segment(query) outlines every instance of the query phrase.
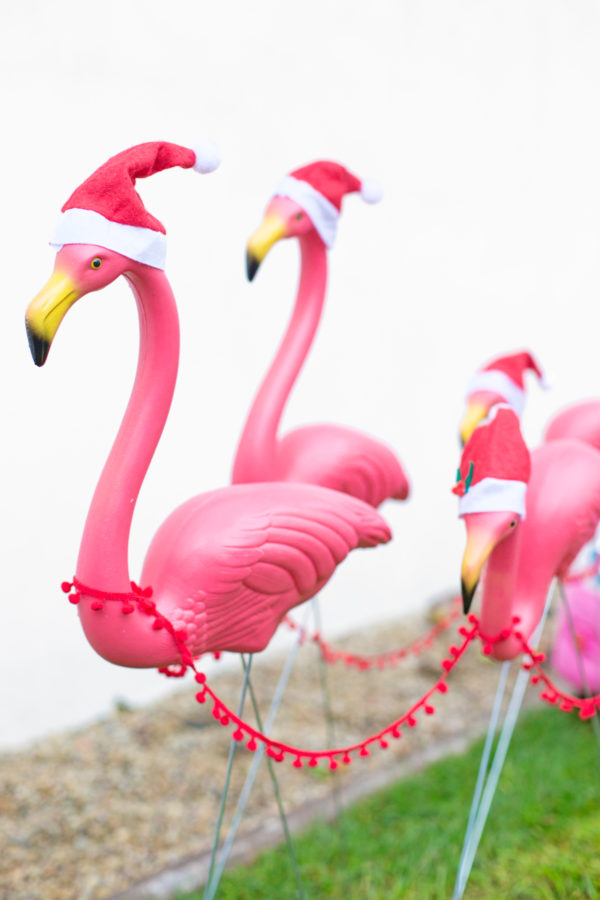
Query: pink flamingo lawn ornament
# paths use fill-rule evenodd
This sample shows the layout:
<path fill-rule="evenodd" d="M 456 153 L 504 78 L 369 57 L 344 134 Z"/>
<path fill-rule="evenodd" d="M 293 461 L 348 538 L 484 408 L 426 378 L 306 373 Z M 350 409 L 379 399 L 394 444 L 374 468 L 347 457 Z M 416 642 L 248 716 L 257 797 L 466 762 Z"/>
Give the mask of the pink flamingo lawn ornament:
<path fill-rule="evenodd" d="M 360 431 L 332 424 L 311 425 L 298 428 L 278 439 L 277 432 L 285 404 L 313 341 L 322 314 L 327 282 L 327 248 L 333 245 L 344 195 L 358 191 L 369 202 L 376 202 L 381 194 L 373 181 L 361 181 L 337 162 L 319 161 L 297 169 L 285 178 L 268 205 L 262 224 L 249 240 L 247 247 L 247 277 L 252 280 L 269 249 L 281 238 L 298 237 L 301 255 L 301 271 L 294 311 L 282 342 L 253 403 L 242 433 L 234 463 L 232 481 L 236 483 L 276 480 L 317 484 L 352 495 L 376 507 L 388 498 L 405 500 L 409 492 L 408 480 L 398 459 L 391 449 Z"/>
<path fill-rule="evenodd" d="M 173 166 L 209 171 L 218 164 L 212 153 L 206 163 L 199 152 L 159 141 L 140 145 L 113 157 L 77 189 L 66 204 L 53 243 L 59 246 L 53 276 L 27 309 L 26 324 L 35 364 L 43 365 L 62 318 L 76 300 L 124 275 L 135 294 L 140 320 L 140 349 L 136 378 L 125 416 L 95 491 L 83 533 L 74 583 L 79 595 L 79 613 L 86 637 L 97 652 L 113 663 L 134 667 L 161 667 L 180 661 L 174 634 L 184 640 L 193 656 L 209 651 L 253 652 L 264 649 L 285 612 L 319 592 L 351 549 L 388 541 L 391 535 L 386 524 L 376 511 L 359 500 L 313 485 L 280 483 L 237 485 L 197 496 L 177 508 L 159 529 L 147 552 L 140 582 L 152 589 L 152 600 L 138 601 L 150 592 L 132 587 L 128 569 L 128 542 L 135 502 L 167 418 L 176 380 L 179 346 L 178 318 L 174 298 L 164 272 L 165 238 L 163 226 L 148 214 L 134 188 L 135 180 Z"/>
<path fill-rule="evenodd" d="M 484 566 L 479 620 L 481 633 L 491 638 L 505 632 L 508 636 L 488 647 L 492 657 L 504 662 L 473 796 L 452 900 L 461 900 L 497 785 L 530 673 L 522 669 L 517 677 L 489 773 L 487 769 L 506 681 L 508 661 L 521 654 L 524 646 L 514 630 L 514 616 L 518 616 L 518 633 L 535 646 L 553 578 L 562 579 L 582 546 L 592 537 L 600 518 L 600 452 L 577 440 L 564 439 L 544 444 L 530 454 L 521 436 L 517 414 L 510 407 L 498 405 L 473 432 L 464 448 L 454 491 L 459 497 L 459 514 L 466 524 L 467 542 L 462 564 L 462 587 L 464 610 L 468 611 Z"/>
<path fill-rule="evenodd" d="M 495 635 L 510 628 L 514 614 L 520 617 L 519 629 L 527 640 L 540 619 L 553 577 L 563 578 L 580 549 L 593 536 L 600 517 L 600 452 L 582 442 L 568 439 L 543 444 L 530 454 L 521 436 L 517 416 L 510 408 L 497 406 L 488 420 L 475 430 L 463 450 L 456 492 L 460 494 L 459 513 L 466 525 L 467 542 L 462 565 L 462 588 L 465 613 L 469 608 L 484 565 L 486 569 L 482 586 L 480 620 L 484 634 Z M 495 644 L 491 654 L 497 659 L 510 659 L 522 652 L 522 644 L 512 636 Z"/>
<path fill-rule="evenodd" d="M 529 370 L 535 373 L 543 387 L 547 386 L 542 370 L 533 355 L 528 351 L 520 351 L 494 358 L 475 373 L 470 380 L 467 387 L 466 408 L 459 429 L 461 442 L 465 444 L 478 424 L 486 417 L 492 408 L 498 404 L 508 404 L 520 418 L 524 409 L 526 396 L 525 391 L 525 375 Z"/>
<path fill-rule="evenodd" d="M 333 246 L 344 195 L 357 192 L 369 203 L 380 200 L 380 187 L 373 181 L 361 181 L 340 164 L 330 161 L 318 161 L 295 170 L 281 182 L 268 206 L 262 223 L 250 238 L 247 247 L 247 275 L 251 282 L 270 248 L 280 239 L 296 237 L 300 244 L 301 270 L 294 310 L 281 344 L 253 402 L 238 445 L 231 478 L 234 484 L 279 481 L 320 485 L 358 498 L 377 508 L 387 497 L 402 500 L 408 496 L 409 484 L 401 465 L 392 450 L 360 431 L 332 424 L 316 424 L 298 428 L 278 439 L 277 433 L 285 405 L 315 337 L 324 306 L 327 278 L 327 249 Z M 213 883 L 218 882 L 261 760 L 256 756 L 241 792 L 233 824 L 221 856 L 218 871 Z M 302 631 L 298 631 L 297 641 L 288 659 L 268 715 L 268 722 L 273 723 L 290 673 L 294 655 L 302 639 Z M 320 656 L 321 676 L 329 743 L 335 742 L 323 661 Z M 313 610 L 320 631 L 318 605 L 316 595 Z"/>
<path fill-rule="evenodd" d="M 593 660 L 600 659 L 600 599 L 595 582 L 588 582 L 587 578 L 572 571 L 560 585 L 565 607 L 559 611 L 559 623 L 555 633 L 551 658 L 554 668 L 579 690 L 586 690 L 581 679 L 587 675 L 590 685 L 598 683 L 595 677 Z M 535 371 L 543 387 L 545 382 L 540 366 L 531 353 L 523 351 L 494 359 L 475 374 L 469 384 L 466 409 L 460 428 L 461 439 L 465 442 L 480 422 L 497 403 L 508 402 L 520 417 L 525 403 L 524 376 L 527 370 Z M 554 416 L 546 428 L 543 440 L 547 442 L 568 438 L 578 440 L 600 450 L 600 400 L 592 399 L 574 403 Z M 596 627 L 589 625 L 595 617 Z"/>

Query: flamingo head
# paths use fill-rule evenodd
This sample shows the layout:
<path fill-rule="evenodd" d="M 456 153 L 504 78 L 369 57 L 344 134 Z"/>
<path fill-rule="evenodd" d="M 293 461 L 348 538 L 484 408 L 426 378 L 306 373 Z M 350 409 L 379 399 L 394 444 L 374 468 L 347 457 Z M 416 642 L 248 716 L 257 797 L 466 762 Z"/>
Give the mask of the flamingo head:
<path fill-rule="evenodd" d="M 84 244 L 68 244 L 61 248 L 57 254 L 53 273 L 46 284 L 29 305 L 26 314 L 26 328 L 31 352 L 36 365 L 41 366 L 45 363 L 51 344 L 63 318 L 71 306 L 83 295 L 103 288 L 134 265 L 128 257 L 99 246 Z"/>
<path fill-rule="evenodd" d="M 452 491 L 458 498 L 459 516 L 464 519 L 467 530 L 467 543 L 462 564 L 461 580 L 464 612 L 468 613 L 484 565 L 491 552 L 518 528 L 519 521 L 526 516 L 526 493 L 531 471 L 531 457 L 521 434 L 517 414 L 507 405 L 496 405 L 490 414 L 473 432 L 463 450 L 457 473 L 457 479 Z"/>
<path fill-rule="evenodd" d="M 491 553 L 502 541 L 516 532 L 521 518 L 521 514 L 511 511 L 489 511 L 468 513 L 462 516 L 466 526 L 467 540 L 462 562 L 461 575 L 461 585 L 464 613 L 468 614 L 485 563 Z"/>
<path fill-rule="evenodd" d="M 267 208 L 262 224 L 249 240 L 247 247 L 247 265 L 248 279 L 252 280 L 270 247 L 278 240 L 285 237 L 306 237 L 313 231 L 328 249 L 334 245 L 344 197 L 357 192 L 366 203 L 378 203 L 382 196 L 382 189 L 379 183 L 373 179 L 362 180 L 339 163 L 331 160 L 318 160 L 294 170 L 281 181 Z"/>
<path fill-rule="evenodd" d="M 463 445 L 467 442 L 475 428 L 485 418 L 495 405 L 505 403 L 512 407 L 519 417 L 523 412 L 526 398 L 525 387 L 526 374 L 531 371 L 538 377 L 542 386 L 547 387 L 543 372 L 537 361 L 529 351 L 520 351 L 496 358 L 477 371 L 470 379 L 467 392 L 467 407 L 460 426 L 460 435 Z"/>
<path fill-rule="evenodd" d="M 261 224 L 251 236 L 247 244 L 246 258 L 248 279 L 252 281 L 261 264 L 271 247 L 278 241 L 285 238 L 301 237 L 316 229 L 308 214 L 297 202 L 286 196 L 274 196 L 268 205 Z"/>
<path fill-rule="evenodd" d="M 477 426 L 485 419 L 492 408 L 497 404 L 506 402 L 504 397 L 495 391 L 489 390 L 479 390 L 470 394 L 467 398 L 467 406 L 459 427 L 460 444 L 464 446 Z"/>

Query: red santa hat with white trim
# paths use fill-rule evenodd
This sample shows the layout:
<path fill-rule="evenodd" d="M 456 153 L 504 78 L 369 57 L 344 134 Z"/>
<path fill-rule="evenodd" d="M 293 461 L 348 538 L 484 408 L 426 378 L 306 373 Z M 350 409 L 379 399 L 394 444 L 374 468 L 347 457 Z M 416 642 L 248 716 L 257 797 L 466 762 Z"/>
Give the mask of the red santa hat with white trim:
<path fill-rule="evenodd" d="M 514 409 L 518 416 L 522 415 L 525 404 L 525 387 L 524 376 L 527 371 L 533 371 L 537 376 L 543 388 L 547 388 L 548 384 L 541 368 L 532 354 L 527 351 L 521 351 L 494 359 L 477 372 L 470 380 L 467 387 L 467 400 L 473 394 L 479 391 L 489 391 L 497 394 Z"/>
<path fill-rule="evenodd" d="M 459 496 L 459 516 L 474 512 L 507 511 L 515 512 L 525 519 L 525 497 L 531 469 L 530 453 L 521 434 L 518 416 L 509 405 L 496 405 L 490 414 L 473 432 L 463 450 L 456 483 L 452 491 Z"/>
<path fill-rule="evenodd" d="M 91 244 L 101 246 L 156 268 L 164 268 L 166 257 L 166 231 L 162 223 L 148 212 L 135 189 L 136 179 L 143 178 L 172 167 L 192 168 L 199 173 L 209 173 L 218 167 L 220 160 L 218 149 L 212 142 L 207 141 L 190 148 L 166 142 L 149 142 L 134 146 L 114 156 L 101 166 L 77 188 L 62 208 L 62 214 L 50 243 L 59 249 L 66 244 Z"/>
<path fill-rule="evenodd" d="M 325 160 L 320 160 L 296 169 L 282 180 L 273 195 L 288 197 L 300 205 L 309 217 L 319 235 L 327 247 L 332 247 L 336 236 L 343 198 L 346 194 L 358 192 L 366 203 L 376 203 L 380 201 L 383 193 L 380 184 L 373 179 L 361 180 L 339 163 Z"/>

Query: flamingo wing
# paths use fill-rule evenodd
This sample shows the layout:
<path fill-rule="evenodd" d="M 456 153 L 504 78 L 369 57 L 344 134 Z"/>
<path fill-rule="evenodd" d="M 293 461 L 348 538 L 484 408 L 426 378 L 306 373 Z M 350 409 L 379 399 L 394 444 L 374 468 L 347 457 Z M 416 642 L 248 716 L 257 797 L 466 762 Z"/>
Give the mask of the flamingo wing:
<path fill-rule="evenodd" d="M 372 506 L 377 507 L 386 499 L 405 500 L 409 493 L 409 481 L 399 460 L 390 448 L 360 431 L 330 424 L 320 424 L 298 428 L 284 436 L 279 443 L 277 457 L 280 477 L 287 480 L 318 484 L 360 499 Z"/>
<path fill-rule="evenodd" d="M 315 595 L 327 582 L 339 564 L 353 548 L 374 546 L 391 538 L 387 524 L 375 510 L 357 499 L 312 485 L 280 483 L 237 485 L 194 498 L 175 510 L 154 537 L 144 565 L 143 584 L 152 584 L 161 611 L 178 627 L 186 629 L 190 648 L 194 654 L 217 651 L 254 652 L 264 649 L 287 610 Z"/>

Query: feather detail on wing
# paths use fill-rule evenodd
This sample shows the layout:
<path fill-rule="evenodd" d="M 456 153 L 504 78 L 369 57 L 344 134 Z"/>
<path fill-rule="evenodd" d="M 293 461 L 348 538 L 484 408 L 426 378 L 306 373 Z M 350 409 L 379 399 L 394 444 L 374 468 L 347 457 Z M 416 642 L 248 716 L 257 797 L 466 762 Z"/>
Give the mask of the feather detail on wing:
<path fill-rule="evenodd" d="M 153 585 L 161 610 L 177 627 L 185 627 L 191 651 L 197 654 L 210 651 L 254 652 L 264 648 L 286 612 L 314 595 L 326 584 L 340 562 L 356 547 L 370 547 L 390 540 L 389 527 L 374 509 L 357 499 L 316 486 L 291 483 L 268 483 L 235 486 L 195 498 L 176 510 L 159 530 L 150 548 L 144 567 L 144 583 Z"/>
<path fill-rule="evenodd" d="M 401 500 L 406 499 L 409 493 L 409 481 L 397 457 L 389 447 L 358 431 L 331 424 L 306 426 L 296 429 L 283 437 L 279 443 L 277 457 L 281 477 L 290 480 L 321 485 L 354 496 L 373 506 L 378 506 L 385 500 L 391 498 Z"/>

